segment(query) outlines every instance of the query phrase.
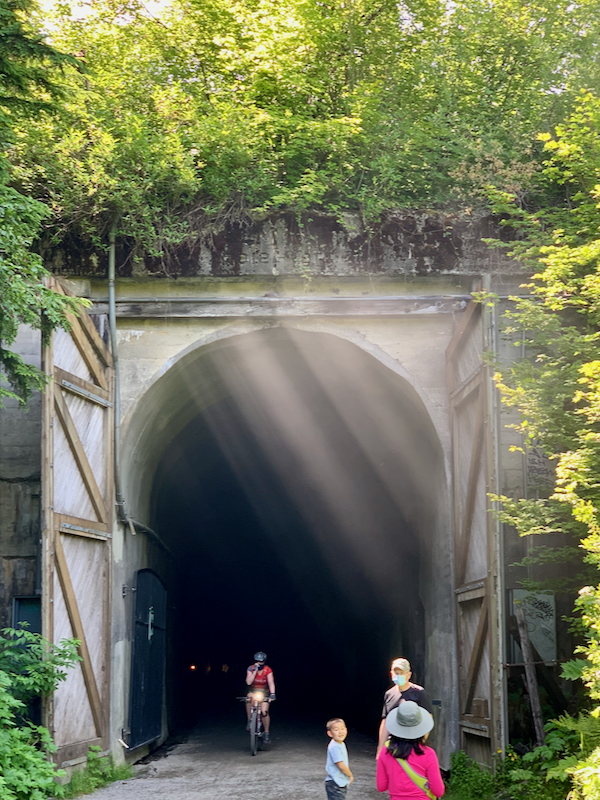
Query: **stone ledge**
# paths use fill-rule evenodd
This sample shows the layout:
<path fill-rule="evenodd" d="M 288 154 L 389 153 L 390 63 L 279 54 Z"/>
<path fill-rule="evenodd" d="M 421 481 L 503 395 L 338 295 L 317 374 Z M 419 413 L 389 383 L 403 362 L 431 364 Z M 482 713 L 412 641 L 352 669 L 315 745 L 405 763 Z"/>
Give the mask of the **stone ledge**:
<path fill-rule="evenodd" d="M 374 316 L 378 317 L 421 316 L 461 313 L 471 299 L 471 295 L 453 295 L 449 296 L 390 296 L 363 298 L 333 297 L 293 297 L 187 298 L 183 297 L 170 299 L 158 298 L 130 298 L 116 301 L 116 316 L 124 318 L 188 318 L 295 317 L 317 316 L 340 317 Z M 108 300 L 95 300 L 91 314 L 108 314 Z"/>

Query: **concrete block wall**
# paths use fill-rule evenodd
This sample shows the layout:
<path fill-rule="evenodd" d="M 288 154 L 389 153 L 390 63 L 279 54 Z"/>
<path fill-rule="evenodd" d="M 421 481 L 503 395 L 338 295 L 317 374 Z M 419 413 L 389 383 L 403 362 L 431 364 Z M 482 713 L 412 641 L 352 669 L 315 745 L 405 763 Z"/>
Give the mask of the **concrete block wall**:
<path fill-rule="evenodd" d="M 0 411 L 0 628 L 12 624 L 12 601 L 15 596 L 31 596 L 39 593 L 38 554 L 40 531 L 41 415 L 41 395 L 35 392 L 25 409 L 17 401 L 8 397 Z M 27 362 L 39 367 L 41 360 L 41 344 L 39 332 L 23 327 L 19 333 L 13 349 L 25 358 Z"/>

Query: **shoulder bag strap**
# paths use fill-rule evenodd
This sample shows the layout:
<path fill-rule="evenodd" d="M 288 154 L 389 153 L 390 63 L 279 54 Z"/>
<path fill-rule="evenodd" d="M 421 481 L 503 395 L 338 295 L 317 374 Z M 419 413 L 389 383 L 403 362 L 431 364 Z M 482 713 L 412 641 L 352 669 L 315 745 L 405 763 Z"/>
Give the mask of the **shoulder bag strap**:
<path fill-rule="evenodd" d="M 419 774 L 410 766 L 406 760 L 396 758 L 396 759 L 412 782 L 427 795 L 430 800 L 436 800 L 436 796 L 432 792 L 429 787 L 429 783 L 426 777 Z"/>

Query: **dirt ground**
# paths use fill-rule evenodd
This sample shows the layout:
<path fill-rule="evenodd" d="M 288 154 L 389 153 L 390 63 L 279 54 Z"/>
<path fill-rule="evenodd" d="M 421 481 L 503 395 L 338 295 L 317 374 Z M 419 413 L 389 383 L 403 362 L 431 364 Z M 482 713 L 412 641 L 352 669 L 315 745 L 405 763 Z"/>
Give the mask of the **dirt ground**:
<path fill-rule="evenodd" d="M 273 725 L 272 742 L 269 750 L 252 757 L 249 751 L 249 736 L 237 721 L 220 723 L 197 728 L 164 747 L 155 756 L 136 766 L 136 776 L 126 781 L 120 781 L 94 793 L 94 800 L 314 800 L 325 800 L 324 777 L 327 738 L 322 728 L 309 725 Z M 375 790 L 375 743 L 351 730 L 347 740 L 350 765 L 356 779 L 348 790 L 347 800 L 372 800 L 385 797 Z"/>

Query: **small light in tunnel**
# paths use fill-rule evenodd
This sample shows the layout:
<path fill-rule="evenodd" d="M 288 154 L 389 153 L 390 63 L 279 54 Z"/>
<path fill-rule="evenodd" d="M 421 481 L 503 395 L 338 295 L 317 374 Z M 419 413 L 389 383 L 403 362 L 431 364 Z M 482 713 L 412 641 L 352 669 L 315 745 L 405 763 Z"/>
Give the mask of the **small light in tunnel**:
<path fill-rule="evenodd" d="M 197 665 L 193 664 L 188 668 L 192 671 L 195 671 L 196 670 L 196 666 Z"/>

